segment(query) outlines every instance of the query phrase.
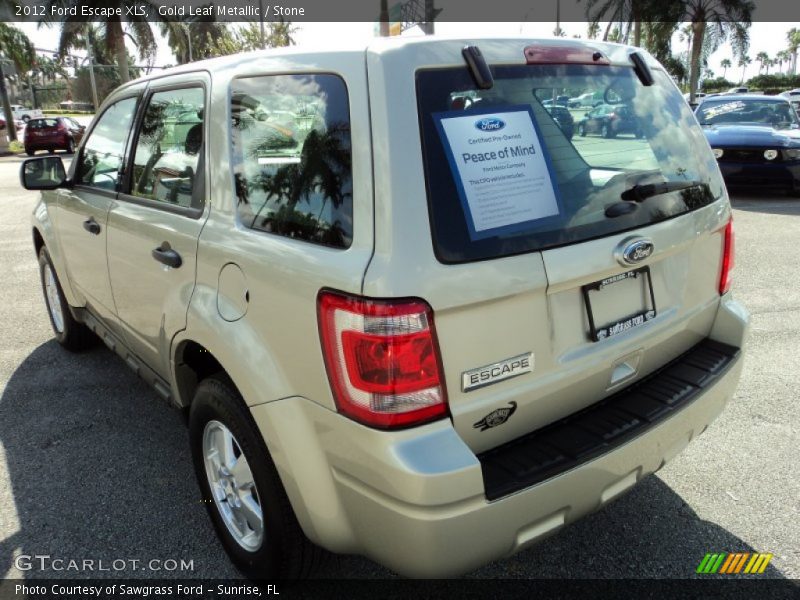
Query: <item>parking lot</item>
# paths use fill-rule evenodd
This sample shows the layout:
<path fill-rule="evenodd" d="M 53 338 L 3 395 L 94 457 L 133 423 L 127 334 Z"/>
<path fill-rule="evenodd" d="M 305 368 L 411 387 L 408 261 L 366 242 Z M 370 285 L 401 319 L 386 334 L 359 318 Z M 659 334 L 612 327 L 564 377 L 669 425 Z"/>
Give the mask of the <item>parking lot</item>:
<path fill-rule="evenodd" d="M 65 574 L 45 569 L 19 570 L 17 556 L 42 555 L 71 559 L 159 561 L 160 569 L 127 568 L 82 576 L 177 577 L 237 577 L 214 534 L 194 478 L 182 415 L 168 406 L 103 345 L 80 355 L 66 353 L 53 341 L 42 298 L 28 220 L 38 195 L 19 188 L 19 157 L 0 158 L 0 328 L 0 573 L 7 577 L 54 577 Z M 529 550 L 469 574 L 480 578 L 684 578 L 692 576 L 706 552 L 769 552 L 775 555 L 764 577 L 800 578 L 800 467 L 797 460 L 800 443 L 800 412 L 797 404 L 800 385 L 800 294 L 797 246 L 800 239 L 800 200 L 779 196 L 733 196 L 736 242 L 735 293 L 752 312 L 752 327 L 742 381 L 728 410 L 679 457 L 624 497 Z M 384 568 L 359 557 L 331 557 L 320 575 L 336 578 L 392 576 Z M 187 570 L 164 570 L 169 559 L 192 564 Z"/>

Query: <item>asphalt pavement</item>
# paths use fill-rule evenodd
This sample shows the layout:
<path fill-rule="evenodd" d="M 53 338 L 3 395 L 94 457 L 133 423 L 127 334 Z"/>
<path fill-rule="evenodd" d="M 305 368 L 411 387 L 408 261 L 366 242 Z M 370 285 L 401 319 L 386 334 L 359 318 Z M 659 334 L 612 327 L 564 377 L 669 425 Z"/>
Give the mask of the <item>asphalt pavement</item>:
<path fill-rule="evenodd" d="M 215 537 L 193 476 L 184 421 L 103 345 L 83 354 L 69 354 L 53 341 L 41 293 L 29 222 L 37 194 L 21 190 L 18 180 L 19 157 L 0 158 L 0 424 L 0 576 L 34 578 L 89 574 L 26 567 L 24 556 L 49 555 L 53 558 L 127 561 L 125 568 L 94 572 L 96 576 L 161 577 L 238 577 Z M 645 480 L 627 495 L 531 549 L 475 571 L 467 577 L 492 578 L 691 578 L 706 552 L 770 552 L 775 555 L 764 577 L 800 579 L 800 415 L 797 391 L 800 387 L 800 259 L 800 200 L 779 196 L 734 196 L 736 237 L 735 294 L 752 312 L 752 327 L 741 384 L 727 410 L 706 432 L 658 474 Z M 392 573 L 362 557 L 331 557 L 319 575 L 334 578 L 392 577 Z"/>

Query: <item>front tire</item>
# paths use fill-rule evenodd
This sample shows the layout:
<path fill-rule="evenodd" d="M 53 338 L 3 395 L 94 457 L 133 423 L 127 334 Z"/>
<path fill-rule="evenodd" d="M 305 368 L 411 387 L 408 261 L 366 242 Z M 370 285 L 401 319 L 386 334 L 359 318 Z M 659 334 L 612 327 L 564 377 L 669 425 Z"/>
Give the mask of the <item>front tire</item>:
<path fill-rule="evenodd" d="M 74 318 L 64 297 L 63 290 L 54 268 L 47 248 L 43 246 L 39 254 L 39 266 L 40 276 L 44 297 L 55 339 L 66 349 L 75 352 L 83 350 L 90 346 L 95 339 L 92 333 L 85 325 Z"/>
<path fill-rule="evenodd" d="M 223 375 L 216 375 L 202 381 L 197 388 L 191 407 L 189 421 L 189 436 L 195 471 L 205 505 L 222 544 L 234 564 L 243 574 L 252 579 L 299 579 L 307 577 L 317 566 L 324 552 L 309 542 L 300 527 L 265 443 L 248 409 L 229 378 Z"/>
<path fill-rule="evenodd" d="M 66 153 L 70 154 L 74 154 L 75 149 L 75 145 L 73 139 L 69 138 L 67 143 L 66 152 Z"/>

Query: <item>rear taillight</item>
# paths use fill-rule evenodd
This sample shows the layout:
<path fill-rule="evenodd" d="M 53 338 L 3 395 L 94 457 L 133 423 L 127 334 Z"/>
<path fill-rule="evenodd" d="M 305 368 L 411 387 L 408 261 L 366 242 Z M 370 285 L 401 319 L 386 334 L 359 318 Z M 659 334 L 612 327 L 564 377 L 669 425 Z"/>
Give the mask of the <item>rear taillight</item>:
<path fill-rule="evenodd" d="M 383 301 L 350 296 L 324 291 L 318 296 L 318 315 L 324 358 L 335 401 L 340 412 L 366 425 L 381 428 L 409 427 L 443 417 L 447 414 L 446 398 L 431 307 L 422 300 Z"/>
<path fill-rule="evenodd" d="M 726 293 L 731 289 L 732 275 L 732 271 L 734 267 L 734 252 L 735 248 L 734 237 L 733 222 L 732 218 L 723 229 L 723 249 L 721 265 L 721 271 L 719 283 L 719 292 L 721 296 Z"/>

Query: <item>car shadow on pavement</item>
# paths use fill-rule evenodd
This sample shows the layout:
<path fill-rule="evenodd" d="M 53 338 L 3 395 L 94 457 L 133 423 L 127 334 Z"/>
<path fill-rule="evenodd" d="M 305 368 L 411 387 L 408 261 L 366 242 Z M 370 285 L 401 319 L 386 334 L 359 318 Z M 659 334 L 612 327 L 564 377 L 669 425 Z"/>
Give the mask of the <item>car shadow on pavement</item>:
<path fill-rule="evenodd" d="M 40 345 L 15 369 L 0 398 L 0 481 L 8 477 L 10 506 L 0 507 L 4 522 L 0 536 L 0 571 L 13 577 L 38 578 L 136 577 L 227 578 L 239 577 L 217 541 L 195 483 L 183 416 L 161 400 L 118 359 L 101 345 L 81 354 L 71 354 L 52 341 Z M 696 567 L 707 552 L 753 552 L 770 550 L 753 548 L 719 525 L 703 520 L 658 477 L 650 477 L 626 496 L 529 550 L 469 573 L 468 578 L 686 578 L 695 576 Z M 336 556 L 327 561 L 316 577 L 336 579 L 395 577 L 391 572 L 366 559 L 354 556 Z M 36 555 L 65 560 L 58 565 L 66 569 L 70 560 L 94 560 L 91 570 L 40 569 L 40 559 L 19 559 Z M 771 564 L 762 577 L 781 578 L 781 573 Z"/>

